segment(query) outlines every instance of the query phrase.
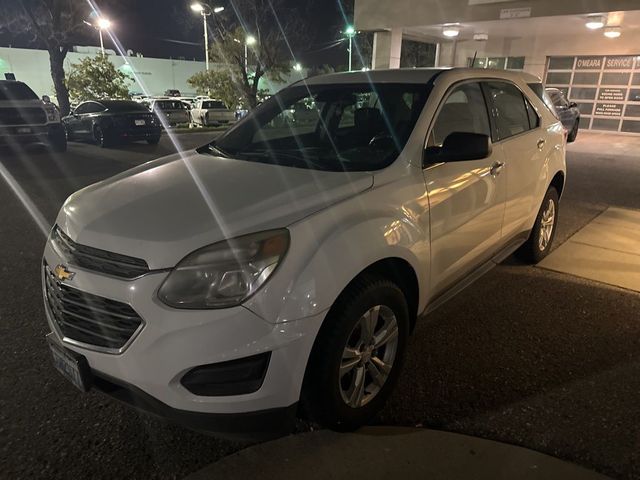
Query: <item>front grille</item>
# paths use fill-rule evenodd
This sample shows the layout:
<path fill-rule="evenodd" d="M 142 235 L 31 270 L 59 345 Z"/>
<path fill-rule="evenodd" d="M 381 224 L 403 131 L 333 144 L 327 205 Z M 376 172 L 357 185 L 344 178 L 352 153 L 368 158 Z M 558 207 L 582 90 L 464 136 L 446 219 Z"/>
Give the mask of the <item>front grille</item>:
<path fill-rule="evenodd" d="M 44 110 L 40 108 L 21 108 L 8 107 L 4 108 L 0 108 L 0 125 L 27 125 L 42 124 L 46 123 L 46 114 Z"/>
<path fill-rule="evenodd" d="M 52 231 L 51 238 L 53 243 L 70 263 L 85 269 L 105 274 L 128 279 L 136 278 L 149 272 L 149 268 L 147 264 L 144 260 L 99 249 L 78 244 L 73 241 L 56 225 Z"/>
<path fill-rule="evenodd" d="M 65 338 L 88 345 L 100 347 L 111 350 L 118 350 L 124 347 L 129 340 L 142 325 L 142 320 L 139 316 L 129 305 L 78 290 L 59 282 L 49 267 L 45 264 L 45 297 L 50 314 L 59 331 Z"/>

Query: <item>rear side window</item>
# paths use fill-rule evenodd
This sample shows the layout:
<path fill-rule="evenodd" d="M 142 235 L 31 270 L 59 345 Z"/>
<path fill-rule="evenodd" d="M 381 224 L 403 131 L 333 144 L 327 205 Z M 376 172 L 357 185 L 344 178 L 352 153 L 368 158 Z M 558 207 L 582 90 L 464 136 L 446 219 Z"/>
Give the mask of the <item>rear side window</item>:
<path fill-rule="evenodd" d="M 455 88 L 449 95 L 440 110 L 429 137 L 428 146 L 441 146 L 448 135 L 454 132 L 477 133 L 490 136 L 491 132 L 486 104 L 482 91 L 478 83 L 465 83 Z"/>
<path fill-rule="evenodd" d="M 21 82 L 0 82 L 0 101 L 31 100 L 38 99 L 37 95 L 25 84 Z"/>
<path fill-rule="evenodd" d="M 557 114 L 555 109 L 553 100 L 545 89 L 542 83 L 529 83 L 528 85 L 534 92 L 544 103 L 550 112 L 557 118 Z"/>
<path fill-rule="evenodd" d="M 525 132 L 531 129 L 529 113 L 526 105 L 524 96 L 516 86 L 510 83 L 493 81 L 486 83 L 491 100 L 495 109 L 495 118 L 498 136 L 500 141 Z"/>

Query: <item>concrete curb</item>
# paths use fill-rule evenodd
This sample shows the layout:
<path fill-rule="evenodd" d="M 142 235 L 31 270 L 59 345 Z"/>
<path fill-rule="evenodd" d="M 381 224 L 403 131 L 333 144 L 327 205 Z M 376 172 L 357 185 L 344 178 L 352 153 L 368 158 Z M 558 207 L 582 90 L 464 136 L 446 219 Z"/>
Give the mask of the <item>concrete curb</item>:
<path fill-rule="evenodd" d="M 368 480 L 397 478 L 498 480 L 502 479 L 537 480 L 603 480 L 608 478 L 583 468 L 528 449 L 463 435 L 433 430 L 389 427 L 368 427 L 354 433 L 344 434 L 324 430 L 286 437 L 240 451 L 188 476 L 185 480 L 203 480 L 259 478 L 263 480 L 311 479 L 326 480 L 347 478 L 351 480 L 364 479 Z"/>

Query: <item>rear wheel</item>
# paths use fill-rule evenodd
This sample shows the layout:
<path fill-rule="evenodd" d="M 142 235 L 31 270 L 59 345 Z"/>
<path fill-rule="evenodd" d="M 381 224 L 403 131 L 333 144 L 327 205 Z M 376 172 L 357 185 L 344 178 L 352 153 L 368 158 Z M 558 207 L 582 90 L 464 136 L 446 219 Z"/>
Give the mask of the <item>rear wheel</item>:
<path fill-rule="evenodd" d="M 578 134 L 579 128 L 579 119 L 577 119 L 572 129 L 569 133 L 567 139 L 568 143 L 574 142 L 576 139 Z"/>
<path fill-rule="evenodd" d="M 409 328 L 409 317 L 406 299 L 398 286 L 382 277 L 364 276 L 355 280 L 339 298 L 327 317 L 314 346 L 305 377 L 302 396 L 303 407 L 312 419 L 327 427 L 342 431 L 355 429 L 365 424 L 382 409 L 397 381 L 403 362 Z"/>
<path fill-rule="evenodd" d="M 150 145 L 157 145 L 160 141 L 160 135 L 156 136 L 147 138 L 147 143 Z"/>
<path fill-rule="evenodd" d="M 111 146 L 113 142 L 107 133 L 103 129 L 103 128 L 99 126 L 94 126 L 94 137 L 96 142 L 100 147 L 105 148 Z"/>
<path fill-rule="evenodd" d="M 518 256 L 529 263 L 538 263 L 549 254 L 555 236 L 558 217 L 559 196 L 557 191 L 554 187 L 550 187 L 545 196 L 539 211 L 533 228 L 527 241 L 517 252 Z"/>

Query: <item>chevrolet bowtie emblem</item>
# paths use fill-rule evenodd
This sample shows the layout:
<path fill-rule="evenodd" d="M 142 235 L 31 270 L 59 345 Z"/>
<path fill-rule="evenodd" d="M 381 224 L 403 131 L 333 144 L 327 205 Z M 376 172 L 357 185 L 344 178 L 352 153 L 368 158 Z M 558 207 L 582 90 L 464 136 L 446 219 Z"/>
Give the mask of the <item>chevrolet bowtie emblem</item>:
<path fill-rule="evenodd" d="M 62 281 L 71 280 L 75 276 L 75 272 L 71 272 L 63 265 L 57 265 L 54 270 L 54 273 L 58 280 Z"/>

